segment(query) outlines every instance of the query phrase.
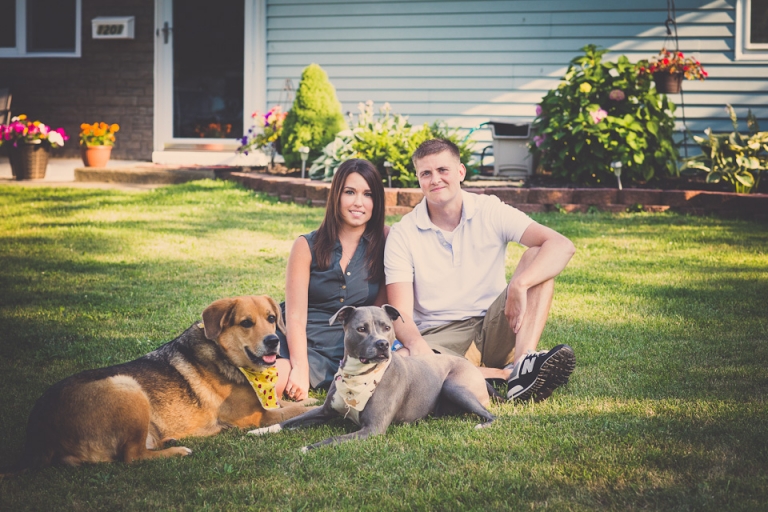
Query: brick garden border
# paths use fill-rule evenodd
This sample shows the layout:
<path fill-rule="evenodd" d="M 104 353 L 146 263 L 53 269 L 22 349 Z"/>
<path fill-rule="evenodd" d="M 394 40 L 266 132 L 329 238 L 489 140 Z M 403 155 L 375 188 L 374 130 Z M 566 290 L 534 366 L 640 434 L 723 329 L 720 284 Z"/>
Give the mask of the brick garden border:
<path fill-rule="evenodd" d="M 768 220 L 768 194 L 744 194 L 691 190 L 618 189 L 602 188 L 522 188 L 490 186 L 485 187 L 480 183 L 465 183 L 465 190 L 480 194 L 491 194 L 527 213 L 552 211 L 585 212 L 594 209 L 611 212 L 637 211 L 655 212 L 672 211 L 694 215 L 715 214 L 728 217 Z M 330 184 L 306 179 L 276 176 L 266 174 L 226 171 L 219 171 L 217 177 L 237 182 L 248 188 L 267 193 L 283 201 L 322 207 L 326 204 Z M 385 188 L 385 207 L 388 215 L 409 213 L 424 197 L 419 189 L 405 189 Z"/>

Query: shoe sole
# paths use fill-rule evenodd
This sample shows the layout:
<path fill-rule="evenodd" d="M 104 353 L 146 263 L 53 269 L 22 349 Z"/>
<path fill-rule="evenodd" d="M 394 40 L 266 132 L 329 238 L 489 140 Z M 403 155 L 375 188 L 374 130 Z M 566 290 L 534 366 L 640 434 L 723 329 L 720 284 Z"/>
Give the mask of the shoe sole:
<path fill-rule="evenodd" d="M 575 367 L 575 355 L 572 348 L 567 345 L 561 345 L 559 349 L 543 363 L 535 380 L 528 388 L 524 390 L 517 396 L 510 398 L 516 401 L 525 401 L 530 400 L 532 396 L 534 402 L 539 402 L 548 398 L 553 392 L 557 388 L 568 383 L 569 378 Z"/>

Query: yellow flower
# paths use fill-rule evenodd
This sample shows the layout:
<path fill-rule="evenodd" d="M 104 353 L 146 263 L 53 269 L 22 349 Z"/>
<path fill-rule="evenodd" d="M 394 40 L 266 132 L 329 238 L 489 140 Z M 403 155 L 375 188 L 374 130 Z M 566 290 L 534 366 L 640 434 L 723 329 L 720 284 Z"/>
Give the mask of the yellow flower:
<path fill-rule="evenodd" d="M 589 83 L 585 82 L 581 84 L 579 88 L 581 92 L 586 94 L 590 92 L 592 90 L 592 86 Z"/>
<path fill-rule="evenodd" d="M 84 132 L 90 128 L 90 125 L 86 124 L 88 123 L 84 123 L 80 125 L 80 129 Z"/>
<path fill-rule="evenodd" d="M 108 125 L 106 123 L 102 122 L 100 123 L 99 124 L 99 128 L 102 130 L 106 130 L 108 129 Z"/>
<path fill-rule="evenodd" d="M 118 124 L 112 124 L 110 127 L 110 131 L 114 133 L 118 132 L 120 128 Z"/>
<path fill-rule="evenodd" d="M 28 117 L 24 114 L 22 114 L 18 116 L 18 119 L 21 120 L 26 120 L 27 118 Z"/>

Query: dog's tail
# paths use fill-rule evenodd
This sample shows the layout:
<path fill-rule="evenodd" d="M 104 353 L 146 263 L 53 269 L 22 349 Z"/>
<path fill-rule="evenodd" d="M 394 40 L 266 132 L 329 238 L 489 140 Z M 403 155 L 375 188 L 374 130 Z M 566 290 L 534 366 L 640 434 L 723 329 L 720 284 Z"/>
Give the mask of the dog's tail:
<path fill-rule="evenodd" d="M 489 397 L 495 403 L 501 403 L 507 401 L 496 389 L 491 383 L 486 380 L 486 385 Z"/>

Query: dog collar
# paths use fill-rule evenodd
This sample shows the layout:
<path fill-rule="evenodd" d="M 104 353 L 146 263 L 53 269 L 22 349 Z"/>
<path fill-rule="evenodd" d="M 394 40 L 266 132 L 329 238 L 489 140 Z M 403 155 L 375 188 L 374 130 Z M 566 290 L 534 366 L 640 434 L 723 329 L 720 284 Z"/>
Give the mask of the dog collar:
<path fill-rule="evenodd" d="M 334 379 L 336 390 L 331 403 L 332 408 L 345 417 L 360 425 L 359 414 L 362 412 L 378 384 L 391 359 L 378 363 L 362 363 L 359 359 L 351 358 L 346 358 L 335 375 Z"/>
<path fill-rule="evenodd" d="M 238 367 L 246 378 L 254 390 L 263 408 L 267 410 L 279 408 L 276 395 L 275 388 L 278 376 L 277 367 L 271 366 L 264 370 L 257 372 L 245 367 Z"/>

